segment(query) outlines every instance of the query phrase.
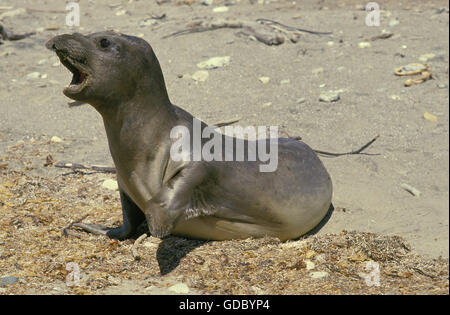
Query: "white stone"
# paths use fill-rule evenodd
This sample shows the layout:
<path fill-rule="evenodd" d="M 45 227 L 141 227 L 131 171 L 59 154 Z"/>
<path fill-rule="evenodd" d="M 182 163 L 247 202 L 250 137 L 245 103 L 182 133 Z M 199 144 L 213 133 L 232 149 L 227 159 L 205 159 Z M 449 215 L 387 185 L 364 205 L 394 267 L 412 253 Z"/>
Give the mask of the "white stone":
<path fill-rule="evenodd" d="M 319 279 L 327 277 L 329 275 L 328 272 L 320 271 L 316 271 L 318 272 L 311 272 L 310 275 L 313 279 Z"/>
<path fill-rule="evenodd" d="M 106 188 L 107 189 L 114 190 L 118 190 L 118 184 L 116 180 L 111 179 L 107 179 L 102 183 L 102 187 Z"/>
<path fill-rule="evenodd" d="M 221 13 L 228 12 L 229 10 L 229 8 L 225 6 L 220 6 L 222 7 L 217 7 L 213 9 L 213 12 L 216 13 Z"/>
<path fill-rule="evenodd" d="M 264 84 L 265 84 L 269 83 L 270 79 L 270 77 L 260 77 L 259 80 L 261 82 Z"/>
<path fill-rule="evenodd" d="M 178 294 L 185 294 L 189 293 L 189 288 L 186 284 L 182 283 L 178 283 L 168 288 L 168 290 L 174 292 Z"/>
<path fill-rule="evenodd" d="M 62 139 L 56 136 L 53 136 L 50 141 L 54 143 L 59 143 L 63 141 Z"/>
<path fill-rule="evenodd" d="M 198 82 L 203 82 L 207 80 L 209 76 L 209 75 L 208 71 L 204 70 L 201 70 L 196 72 L 192 75 L 192 79 Z"/>
<path fill-rule="evenodd" d="M 216 57 L 213 57 L 207 60 L 201 62 L 197 64 L 197 68 L 198 67 L 202 69 L 213 69 L 225 66 L 229 64 L 231 60 L 231 57 L 229 56 L 220 56 Z"/>

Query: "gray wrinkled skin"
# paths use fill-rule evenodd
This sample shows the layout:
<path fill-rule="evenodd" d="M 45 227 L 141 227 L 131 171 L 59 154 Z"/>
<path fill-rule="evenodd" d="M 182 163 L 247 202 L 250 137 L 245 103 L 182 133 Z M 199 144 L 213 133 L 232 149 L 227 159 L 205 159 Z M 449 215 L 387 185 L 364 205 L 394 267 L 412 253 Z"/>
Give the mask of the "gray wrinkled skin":
<path fill-rule="evenodd" d="M 88 102 L 100 113 L 103 118 L 111 152 L 117 171 L 124 221 L 122 226 L 114 229 L 95 226 L 90 230 L 113 238 L 122 239 L 132 237 L 141 223 L 146 219 L 150 232 L 158 238 L 171 234 L 201 239 L 216 240 L 270 236 L 285 240 L 295 238 L 309 231 L 317 225 L 326 214 L 331 203 L 332 187 L 330 176 L 313 150 L 304 143 L 291 139 L 279 138 L 277 171 L 264 173 L 259 171 L 260 161 L 229 162 L 207 161 L 174 162 L 170 157 L 170 148 L 174 141 L 169 137 L 172 126 L 185 125 L 192 133 L 193 116 L 170 102 L 159 63 L 150 45 L 141 39 L 112 32 L 101 32 L 84 36 L 79 34 L 55 36 L 45 46 L 56 52 L 65 66 L 74 74 L 73 85 L 64 90 L 65 95 L 75 100 Z"/>

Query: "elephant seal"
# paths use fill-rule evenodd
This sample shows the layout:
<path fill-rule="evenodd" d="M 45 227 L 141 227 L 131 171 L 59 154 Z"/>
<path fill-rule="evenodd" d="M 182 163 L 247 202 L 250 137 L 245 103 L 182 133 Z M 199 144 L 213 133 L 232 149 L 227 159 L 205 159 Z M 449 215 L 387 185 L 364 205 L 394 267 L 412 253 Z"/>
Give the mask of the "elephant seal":
<path fill-rule="evenodd" d="M 170 234 L 200 239 L 219 240 L 268 236 L 277 237 L 282 241 L 299 237 L 312 229 L 324 218 L 331 204 L 332 188 L 331 178 L 316 154 L 306 143 L 286 138 L 277 138 L 278 162 L 276 170 L 272 172 L 261 172 L 257 162 L 247 157 L 242 161 L 210 161 L 190 159 L 174 160 L 171 156 L 171 148 L 176 140 L 169 135 L 175 126 L 181 126 L 190 131 L 194 131 L 196 121 L 193 116 L 170 102 L 160 65 L 150 45 L 143 39 L 113 32 L 100 32 L 84 36 L 78 33 L 57 36 L 46 42 L 46 47 L 56 53 L 65 67 L 73 73 L 72 81 L 62 92 L 71 99 L 91 104 L 102 115 L 112 157 L 116 167 L 123 214 L 123 225 L 117 228 L 109 228 L 93 224 L 81 226 L 90 231 L 117 239 L 125 239 L 134 236 L 138 227 L 145 219 L 152 235 L 162 238 Z M 248 149 L 255 143 L 252 139 L 241 140 Z M 223 140 L 231 139 L 235 149 L 237 140 L 219 133 Z M 201 122 L 201 131 L 209 126 Z"/>

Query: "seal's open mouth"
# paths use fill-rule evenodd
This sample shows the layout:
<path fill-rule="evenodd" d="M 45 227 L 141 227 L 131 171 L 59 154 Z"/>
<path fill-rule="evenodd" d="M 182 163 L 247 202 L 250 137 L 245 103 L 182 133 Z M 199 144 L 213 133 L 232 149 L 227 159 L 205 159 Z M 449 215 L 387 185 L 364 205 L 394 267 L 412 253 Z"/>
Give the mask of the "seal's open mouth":
<path fill-rule="evenodd" d="M 65 93 L 73 94 L 81 92 L 86 85 L 88 84 L 90 76 L 87 72 L 84 67 L 85 61 L 76 59 L 63 53 L 59 51 L 55 51 L 60 59 L 61 63 L 70 71 L 71 71 L 73 75 L 72 80 L 68 86 L 64 90 Z"/>

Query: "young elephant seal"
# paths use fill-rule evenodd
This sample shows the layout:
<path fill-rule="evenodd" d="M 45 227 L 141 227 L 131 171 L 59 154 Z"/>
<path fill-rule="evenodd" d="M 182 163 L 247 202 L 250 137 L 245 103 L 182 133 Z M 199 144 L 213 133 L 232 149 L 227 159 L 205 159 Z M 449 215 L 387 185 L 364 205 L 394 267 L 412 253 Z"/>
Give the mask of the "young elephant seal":
<path fill-rule="evenodd" d="M 277 237 L 281 240 L 296 238 L 314 228 L 326 214 L 332 199 L 332 184 L 329 175 L 314 151 L 304 143 L 292 139 L 278 138 L 278 165 L 274 172 L 260 172 L 260 162 L 252 160 L 246 156 L 244 161 L 197 160 L 189 158 L 176 161 L 171 154 L 171 148 L 177 139 L 171 139 L 171 130 L 176 126 L 182 126 L 192 134 L 197 120 L 191 115 L 170 102 L 159 63 L 150 45 L 142 39 L 112 32 L 101 32 L 84 36 L 78 33 L 56 36 L 45 45 L 57 54 L 62 62 L 73 74 L 72 82 L 64 90 L 64 94 L 74 100 L 89 103 L 100 113 L 103 119 L 111 153 L 116 167 L 123 213 L 123 226 L 116 228 L 108 228 L 92 224 L 83 226 L 89 231 L 118 239 L 130 238 L 135 234 L 138 226 L 146 220 L 150 231 L 155 237 L 164 237 L 170 234 L 202 239 L 215 240 L 270 236 Z M 234 149 L 237 145 L 236 139 L 217 133 L 223 141 L 230 140 Z M 255 141 L 241 140 L 245 149 L 251 149 Z M 270 140 L 258 141 L 258 146 Z M 201 131 L 208 127 L 201 123 Z M 203 145 L 208 139 L 201 139 Z M 225 150 L 218 154 L 224 156 Z"/>

